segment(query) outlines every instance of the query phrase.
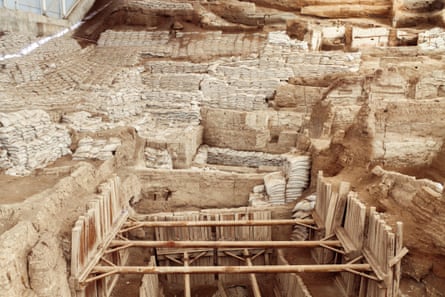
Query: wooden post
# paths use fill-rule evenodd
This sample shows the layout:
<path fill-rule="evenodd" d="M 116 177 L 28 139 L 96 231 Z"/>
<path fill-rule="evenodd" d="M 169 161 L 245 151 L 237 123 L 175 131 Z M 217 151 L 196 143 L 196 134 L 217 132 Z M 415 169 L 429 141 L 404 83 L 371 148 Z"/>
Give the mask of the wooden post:
<path fill-rule="evenodd" d="M 401 261 L 398 261 L 394 268 L 394 275 L 393 292 L 393 296 L 395 297 L 399 296 L 399 289 L 401 277 Z M 403 245 L 403 223 L 401 222 L 397 222 L 397 227 L 395 245 L 395 255 L 396 255 L 402 251 Z"/>
<path fill-rule="evenodd" d="M 191 291 L 190 278 L 190 274 L 185 274 L 184 277 L 184 296 L 187 297 L 191 297 Z M 190 267 L 189 266 L 189 256 L 187 251 L 185 252 L 184 253 L 184 268 Z"/>
<path fill-rule="evenodd" d="M 260 290 L 256 277 L 254 273 L 250 273 L 249 276 L 251 282 L 253 294 L 254 294 L 254 297 L 261 297 L 261 293 Z M 246 258 L 246 264 L 251 267 L 253 266 L 252 260 L 250 256 L 249 251 L 246 249 L 244 249 L 243 253 Z"/>

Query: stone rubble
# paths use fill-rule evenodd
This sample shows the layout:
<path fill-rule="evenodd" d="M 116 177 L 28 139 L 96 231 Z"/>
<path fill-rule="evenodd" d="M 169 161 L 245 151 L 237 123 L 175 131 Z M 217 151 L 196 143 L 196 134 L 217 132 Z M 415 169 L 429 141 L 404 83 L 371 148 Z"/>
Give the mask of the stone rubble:
<path fill-rule="evenodd" d="M 0 113 L 0 155 L 1 169 L 6 169 L 6 173 L 12 175 L 26 175 L 36 168 L 43 168 L 49 163 L 63 156 L 71 153 L 69 147 L 71 143 L 71 139 L 67 129 L 60 125 L 52 122 L 49 115 L 44 110 L 23 110 L 10 113 Z"/>

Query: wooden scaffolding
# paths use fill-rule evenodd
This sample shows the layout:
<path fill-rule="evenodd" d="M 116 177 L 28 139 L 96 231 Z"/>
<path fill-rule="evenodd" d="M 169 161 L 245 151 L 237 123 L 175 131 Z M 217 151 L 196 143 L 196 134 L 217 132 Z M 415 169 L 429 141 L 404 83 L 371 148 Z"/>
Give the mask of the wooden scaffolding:
<path fill-rule="evenodd" d="M 305 272 L 338 272 L 337 283 L 344 290 L 345 296 L 376 297 L 397 297 L 400 278 L 400 260 L 407 252 L 402 243 L 402 223 L 397 223 L 397 232 L 393 233 L 373 207 L 369 211 L 349 189 L 348 183 L 341 183 L 335 192 L 320 172 L 317 190 L 317 202 L 312 219 L 271 219 L 271 211 L 248 208 L 208 210 L 176 213 L 160 213 L 146 216 L 142 219 L 129 218 L 125 203 L 121 202 L 112 189 L 118 185 L 116 180 L 109 183 L 102 192 L 103 196 L 92 203 L 85 216 L 81 216 L 73 229 L 72 258 L 72 279 L 78 297 L 108 297 L 120 274 L 145 274 L 140 292 L 159 291 L 158 275 L 165 275 L 169 282 L 184 284 L 184 296 L 191 296 L 191 288 L 196 285 L 215 283 L 215 275 L 224 283 L 238 281 L 242 278 L 250 282 L 255 297 L 261 296 L 256 274 L 275 273 L 280 287 L 278 296 L 292 296 L 311 297 L 297 273 Z M 272 241 L 272 226 L 301 225 L 312 229 L 310 241 Z M 278 251 L 282 248 L 310 248 L 317 265 L 289 265 Z M 151 248 L 156 256 L 147 266 L 126 266 L 125 262 L 131 247 Z M 155 240 L 129 240 L 126 233 L 139 228 L 154 228 Z M 270 255 L 273 251 L 278 255 L 276 264 L 272 265 Z"/>

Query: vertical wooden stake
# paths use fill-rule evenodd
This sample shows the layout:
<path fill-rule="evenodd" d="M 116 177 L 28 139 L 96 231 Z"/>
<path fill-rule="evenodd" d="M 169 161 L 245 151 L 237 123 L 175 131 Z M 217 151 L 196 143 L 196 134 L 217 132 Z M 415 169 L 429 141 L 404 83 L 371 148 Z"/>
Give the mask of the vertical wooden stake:
<path fill-rule="evenodd" d="M 399 289 L 401 277 L 401 261 L 400 261 L 395 265 L 394 269 L 394 273 L 393 292 L 393 296 L 396 297 L 399 295 Z M 403 246 L 403 223 L 401 222 L 397 222 L 397 227 L 395 245 L 395 255 L 396 255 L 402 250 Z"/>
<path fill-rule="evenodd" d="M 184 277 L 184 285 L 185 287 L 184 292 L 184 296 L 187 297 L 191 297 L 191 291 L 190 278 L 190 274 L 185 274 Z M 189 257 L 188 252 L 184 252 L 184 267 L 188 267 L 189 265 Z"/>

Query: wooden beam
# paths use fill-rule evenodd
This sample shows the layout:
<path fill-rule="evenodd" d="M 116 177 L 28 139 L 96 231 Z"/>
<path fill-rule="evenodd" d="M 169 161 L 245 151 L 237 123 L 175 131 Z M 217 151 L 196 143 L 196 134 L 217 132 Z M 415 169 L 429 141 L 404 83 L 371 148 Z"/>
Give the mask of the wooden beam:
<path fill-rule="evenodd" d="M 220 273 L 231 274 L 267 273 L 291 273 L 314 272 L 321 272 L 325 273 L 346 271 L 346 269 L 353 269 L 357 271 L 372 271 L 370 264 L 324 264 L 322 265 L 258 265 L 250 267 L 248 266 L 191 266 L 187 267 L 175 266 L 161 266 L 157 267 L 139 266 L 120 266 L 116 267 L 104 266 L 97 266 L 93 268 L 93 273 L 107 273 L 112 272 L 115 274 L 216 274 Z"/>
<path fill-rule="evenodd" d="M 110 247 L 116 247 L 120 246 L 133 247 L 160 248 L 243 248 L 289 248 L 318 247 L 322 246 L 341 247 L 341 242 L 337 240 L 313 241 L 141 241 L 130 241 L 114 240 L 110 243 Z"/>
<path fill-rule="evenodd" d="M 228 251 L 223 251 L 224 254 L 231 257 L 236 259 L 242 262 L 246 261 L 245 260 L 245 258 L 239 256 Z"/>
<path fill-rule="evenodd" d="M 202 251 L 204 252 L 201 252 L 197 255 L 193 257 L 194 258 L 190 260 L 189 263 L 190 265 L 194 263 L 193 262 L 197 261 L 199 259 L 204 256 L 209 252 L 205 251 Z"/>
<path fill-rule="evenodd" d="M 401 261 L 404 256 L 408 254 L 409 250 L 405 247 L 404 247 L 399 251 L 397 252 L 396 256 L 389 260 L 389 266 L 392 267 Z"/>
<path fill-rule="evenodd" d="M 365 273 L 359 272 L 355 270 L 351 269 L 346 269 L 345 271 L 355 274 L 360 276 L 365 277 L 372 280 L 379 282 L 380 280 L 376 277 L 369 275 Z"/>
<path fill-rule="evenodd" d="M 253 261 L 258 257 L 266 252 L 266 250 L 261 250 L 261 251 L 257 253 L 251 257 L 252 261 Z"/>
<path fill-rule="evenodd" d="M 251 283 L 253 293 L 254 297 L 261 297 L 261 292 L 259 287 L 258 282 L 254 273 L 250 273 L 249 276 Z M 248 250 L 246 249 L 244 249 L 243 254 L 246 258 L 246 262 L 247 266 L 252 267 L 253 265 L 251 257 Z"/>
<path fill-rule="evenodd" d="M 181 265 L 185 264 L 181 261 L 175 258 L 168 255 L 164 256 L 169 260 L 176 263 L 180 265 Z"/>
<path fill-rule="evenodd" d="M 287 225 L 304 224 L 309 225 L 314 224 L 314 220 L 310 219 L 281 219 L 279 220 L 250 220 L 228 221 L 150 221 L 128 222 L 124 225 L 122 230 L 120 231 L 121 233 L 129 231 L 137 228 L 146 227 L 201 227 L 224 226 L 264 226 Z"/>
<path fill-rule="evenodd" d="M 191 297 L 191 287 L 190 278 L 190 274 L 185 274 L 184 277 L 184 297 Z M 184 268 L 190 267 L 189 266 L 189 256 L 187 251 L 185 252 L 184 253 Z"/>

